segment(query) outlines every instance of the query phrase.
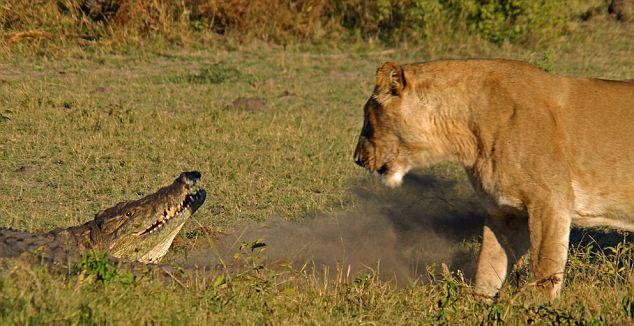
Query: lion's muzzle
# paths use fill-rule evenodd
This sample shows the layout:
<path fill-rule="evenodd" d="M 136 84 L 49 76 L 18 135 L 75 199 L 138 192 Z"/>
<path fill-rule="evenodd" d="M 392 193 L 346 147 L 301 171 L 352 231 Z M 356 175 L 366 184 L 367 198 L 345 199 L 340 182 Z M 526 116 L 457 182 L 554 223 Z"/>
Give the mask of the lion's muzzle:
<path fill-rule="evenodd" d="M 370 141 L 365 137 L 361 136 L 357 145 L 354 155 L 354 159 L 356 164 L 369 170 L 373 172 L 377 172 L 381 175 L 387 173 L 389 169 L 387 163 L 383 162 L 380 157 L 377 157 L 376 153 L 376 149 Z"/>
<path fill-rule="evenodd" d="M 370 168 L 368 165 L 368 158 L 370 151 L 372 145 L 370 143 L 365 137 L 361 136 L 357 144 L 354 155 L 354 159 L 356 164 L 362 167 L 366 168 Z"/>

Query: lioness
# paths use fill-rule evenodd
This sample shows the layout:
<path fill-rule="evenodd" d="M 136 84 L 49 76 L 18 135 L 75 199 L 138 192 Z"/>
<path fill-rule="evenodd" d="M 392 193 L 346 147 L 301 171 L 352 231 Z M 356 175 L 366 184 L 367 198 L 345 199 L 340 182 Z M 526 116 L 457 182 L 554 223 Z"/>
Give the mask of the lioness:
<path fill-rule="evenodd" d="M 391 187 L 399 186 L 408 170 L 443 161 L 452 161 L 463 165 L 474 188 L 484 199 L 489 214 L 483 230 L 483 242 L 477 266 L 476 293 L 489 297 L 495 296 L 502 285 L 510 267 L 530 248 L 530 261 L 534 279 L 553 298 L 560 293 L 567 256 L 571 223 L 582 226 L 604 225 L 634 231 L 634 82 L 574 78 L 552 75 L 526 63 L 508 60 L 446 60 L 419 64 L 399 65 L 390 61 L 377 69 L 375 90 L 364 108 L 364 122 L 354 156 L 356 163 L 381 175 L 384 183 Z"/>

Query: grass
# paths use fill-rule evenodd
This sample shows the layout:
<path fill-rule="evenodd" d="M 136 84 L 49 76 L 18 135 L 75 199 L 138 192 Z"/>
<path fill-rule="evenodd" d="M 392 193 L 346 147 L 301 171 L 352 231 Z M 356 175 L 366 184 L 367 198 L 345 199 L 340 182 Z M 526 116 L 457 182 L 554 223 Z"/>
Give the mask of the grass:
<path fill-rule="evenodd" d="M 34 56 L 26 46 L 2 52 L 0 84 L 0 226 L 35 231 L 78 224 L 119 201 L 139 197 L 174 179 L 182 170 L 197 169 L 202 172 L 209 199 L 181 234 L 193 234 L 201 226 L 223 232 L 252 221 L 267 221 L 277 216 L 301 222 L 304 217 L 356 209 L 360 202 L 351 189 L 359 184 L 375 192 L 364 172 L 354 166 L 351 157 L 361 123 L 361 109 L 372 87 L 374 70 L 383 60 L 418 61 L 446 57 L 504 57 L 528 60 L 556 73 L 607 78 L 632 78 L 634 74 L 634 39 L 631 25 L 598 20 L 581 24 L 573 34 L 548 48 L 531 49 L 505 44 L 499 47 L 485 43 L 433 44 L 417 47 L 388 48 L 367 43 L 335 47 L 301 45 L 284 48 L 260 43 L 181 48 L 139 47 L 122 52 L 103 47 L 73 47 L 50 54 Z M 508 284 L 499 303 L 488 306 L 469 295 L 469 283 L 456 272 L 430 272 L 423 282 L 396 286 L 379 278 L 372 270 L 343 278 L 345 270 L 330 272 L 341 277 L 323 279 L 309 270 L 255 265 L 251 271 L 178 276 L 179 282 L 148 276 L 129 282 L 104 282 L 88 276 L 93 267 L 81 272 L 51 273 L 38 266 L 11 260 L 0 273 L 0 322 L 4 324 L 136 324 L 143 323 L 182 324 L 194 323 L 261 324 L 443 324 L 506 323 L 619 324 L 633 322 L 633 248 L 627 238 L 607 246 L 579 241 L 572 249 L 563 297 L 550 304 L 539 299 L 532 287 L 521 280 L 526 270 L 518 269 L 519 281 Z M 263 112 L 236 110 L 227 105 L 240 97 L 259 97 L 272 109 Z M 84 259 L 83 266 L 95 266 L 108 278 L 118 273 L 102 263 Z M 465 180 L 456 167 L 444 167 L 449 177 L 464 186 Z M 167 261 L 176 261 L 180 251 L 176 248 Z M 181 235 L 181 246 L 193 240 Z"/>

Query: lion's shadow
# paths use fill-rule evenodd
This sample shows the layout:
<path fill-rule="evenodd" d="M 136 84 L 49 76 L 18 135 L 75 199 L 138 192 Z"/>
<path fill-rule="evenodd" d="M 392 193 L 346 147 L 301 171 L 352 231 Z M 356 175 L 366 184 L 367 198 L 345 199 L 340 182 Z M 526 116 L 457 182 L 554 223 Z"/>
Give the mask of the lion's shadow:
<path fill-rule="evenodd" d="M 366 185 L 358 188 L 356 194 L 363 204 L 380 202 L 382 214 L 391 224 L 398 234 L 406 235 L 406 242 L 416 238 L 417 231 L 422 238 L 433 234 L 438 237 L 447 240 L 446 244 L 455 247 L 450 257 L 442 257 L 452 270 L 462 270 L 466 279 L 473 280 L 475 275 L 476 261 L 486 212 L 481 201 L 475 194 L 465 178 L 456 177 L 448 178 L 439 177 L 431 172 L 406 175 L 402 189 L 391 191 L 372 189 Z M 591 245 L 590 252 L 596 254 L 603 252 L 608 248 L 617 246 L 621 242 L 634 240 L 633 234 L 603 229 L 573 228 L 570 237 L 570 247 L 577 247 Z M 423 241 L 415 252 L 438 250 L 435 245 Z M 416 270 L 425 272 L 425 266 L 435 262 L 422 260 Z"/>

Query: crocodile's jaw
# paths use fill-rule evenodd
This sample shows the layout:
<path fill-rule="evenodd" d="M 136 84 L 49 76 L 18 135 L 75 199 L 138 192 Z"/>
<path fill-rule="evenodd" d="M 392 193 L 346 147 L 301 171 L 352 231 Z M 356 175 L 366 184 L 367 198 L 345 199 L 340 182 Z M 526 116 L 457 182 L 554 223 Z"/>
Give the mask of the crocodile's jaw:
<path fill-rule="evenodd" d="M 96 238 L 104 239 L 100 247 L 107 248 L 110 255 L 123 260 L 138 261 L 146 263 L 158 263 L 169 249 L 175 237 L 187 221 L 204 202 L 206 194 L 203 188 L 193 192 L 193 187 L 201 177 L 199 172 L 185 172 L 170 185 L 160 189 L 155 193 L 133 202 L 121 203 L 114 207 L 103 212 L 95 218 L 96 225 L 102 225 L 95 230 L 102 233 Z M 99 220 L 106 220 L 100 224 Z"/>
<path fill-rule="evenodd" d="M 183 227 L 184 223 L 170 231 L 163 241 L 160 242 L 143 256 L 138 260 L 144 263 L 157 263 L 165 256 L 169 249 L 174 239 L 181 229 Z"/>

